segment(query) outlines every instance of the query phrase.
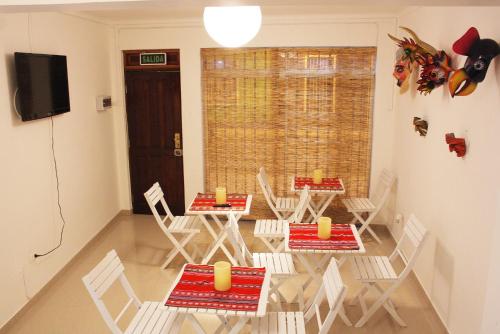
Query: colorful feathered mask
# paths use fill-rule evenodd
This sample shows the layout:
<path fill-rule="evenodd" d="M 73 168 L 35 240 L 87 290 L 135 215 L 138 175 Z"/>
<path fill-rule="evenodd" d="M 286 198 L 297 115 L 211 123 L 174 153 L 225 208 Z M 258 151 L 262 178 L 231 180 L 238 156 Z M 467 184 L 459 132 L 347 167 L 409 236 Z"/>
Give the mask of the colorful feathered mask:
<path fill-rule="evenodd" d="M 478 83 L 483 81 L 486 75 L 490 63 L 500 52 L 500 47 L 498 43 L 491 39 L 481 39 L 476 28 L 471 27 L 462 37 L 453 44 L 453 51 L 458 54 L 468 56 L 466 61 L 464 67 L 454 72 L 449 81 L 449 90 L 452 97 L 457 96 L 465 96 L 471 94 L 476 88 Z"/>
<path fill-rule="evenodd" d="M 411 29 L 404 27 L 399 27 L 409 33 L 413 37 L 400 39 L 388 34 L 389 38 L 395 41 L 400 48 L 397 54 L 397 61 L 394 69 L 393 76 L 396 77 L 398 86 L 401 86 L 408 78 L 414 66 L 421 66 L 420 78 L 417 82 L 419 92 L 425 95 L 431 92 L 433 89 L 442 85 L 447 81 L 449 75 L 452 70 L 449 56 L 442 50 L 438 51 L 433 47 L 420 39 Z"/>

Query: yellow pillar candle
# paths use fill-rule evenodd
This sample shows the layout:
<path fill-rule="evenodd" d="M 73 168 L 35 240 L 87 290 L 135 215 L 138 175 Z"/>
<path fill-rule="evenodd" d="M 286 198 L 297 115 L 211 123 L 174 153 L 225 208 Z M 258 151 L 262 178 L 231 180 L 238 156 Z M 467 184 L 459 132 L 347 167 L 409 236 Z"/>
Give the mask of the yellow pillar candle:
<path fill-rule="evenodd" d="M 322 170 L 320 169 L 315 169 L 313 172 L 313 183 L 316 184 L 321 184 L 323 179 Z"/>
<path fill-rule="evenodd" d="M 226 188 L 224 187 L 217 187 L 216 190 L 216 204 L 225 204 L 226 202 Z"/>
<path fill-rule="evenodd" d="M 219 261 L 214 264 L 214 286 L 215 290 L 220 291 L 228 291 L 231 287 L 231 263 L 224 261 Z"/>
<path fill-rule="evenodd" d="M 329 239 L 331 236 L 331 218 L 327 217 L 320 217 L 318 220 L 318 237 L 322 239 Z"/>

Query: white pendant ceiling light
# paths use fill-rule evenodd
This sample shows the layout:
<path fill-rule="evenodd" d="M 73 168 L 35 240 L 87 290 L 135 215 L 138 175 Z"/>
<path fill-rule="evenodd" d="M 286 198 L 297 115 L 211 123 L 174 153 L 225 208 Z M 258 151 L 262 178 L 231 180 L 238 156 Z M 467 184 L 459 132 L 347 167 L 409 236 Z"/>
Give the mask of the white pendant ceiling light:
<path fill-rule="evenodd" d="M 205 7 L 204 12 L 204 25 L 207 32 L 216 42 L 225 47 L 238 47 L 244 45 L 254 38 L 260 29 L 262 20 L 260 6 L 221 6 L 219 7 Z"/>

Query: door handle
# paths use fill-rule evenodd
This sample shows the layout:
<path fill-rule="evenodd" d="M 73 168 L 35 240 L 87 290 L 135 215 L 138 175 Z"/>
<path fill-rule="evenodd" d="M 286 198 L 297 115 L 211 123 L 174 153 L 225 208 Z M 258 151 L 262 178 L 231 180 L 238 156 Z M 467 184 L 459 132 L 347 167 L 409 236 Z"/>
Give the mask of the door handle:
<path fill-rule="evenodd" d="M 180 133 L 176 132 L 174 135 L 174 145 L 175 149 L 181 149 L 181 140 Z"/>
<path fill-rule="evenodd" d="M 174 156 L 182 156 L 183 153 L 181 147 L 181 138 L 180 133 L 176 132 L 175 134 L 174 132 Z"/>

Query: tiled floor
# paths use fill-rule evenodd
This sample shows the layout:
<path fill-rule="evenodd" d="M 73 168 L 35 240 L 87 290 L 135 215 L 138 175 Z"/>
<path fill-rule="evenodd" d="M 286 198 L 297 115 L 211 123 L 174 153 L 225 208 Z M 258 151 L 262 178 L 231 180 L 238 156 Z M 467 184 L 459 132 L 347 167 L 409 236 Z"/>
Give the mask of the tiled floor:
<path fill-rule="evenodd" d="M 134 289 L 141 300 L 161 300 L 169 288 L 183 262 L 179 257 L 165 271 L 159 268 L 170 244 L 151 216 L 134 215 L 118 217 L 90 244 L 64 272 L 13 321 L 0 332 L 18 334 L 25 333 L 45 334 L 110 333 L 82 283 L 81 278 L 102 259 L 109 250 L 116 249 L 125 266 L 125 273 Z M 379 310 L 363 328 L 346 327 L 340 319 L 336 320 L 330 332 L 347 334 L 351 333 L 368 334 L 414 333 L 422 334 L 446 332 L 414 276 L 410 276 L 396 292 L 393 297 L 400 314 L 409 326 L 404 328 L 397 325 L 384 310 Z M 395 245 L 386 230 L 382 228 L 377 230 L 383 241 L 383 245 L 378 245 L 368 237 L 364 238 L 368 254 L 389 254 Z M 104 296 L 110 309 L 116 313 L 127 299 L 116 285 Z M 263 245 L 252 237 L 254 221 L 241 221 L 240 226 L 250 249 L 254 251 L 264 250 Z M 348 263 L 341 268 L 341 274 L 348 288 L 347 303 L 360 286 L 351 276 Z M 306 275 L 302 275 L 295 280 L 285 283 L 283 289 L 284 295 L 290 298 L 294 295 L 296 284 L 306 279 Z M 217 327 L 219 321 L 208 316 L 198 317 L 209 334 Z M 355 322 L 361 315 L 359 306 L 346 306 L 347 316 Z M 206 231 L 194 239 L 200 248 L 209 244 Z M 312 320 L 307 326 L 308 333 L 317 333 L 316 321 Z M 191 326 L 186 321 L 182 328 L 182 333 L 193 333 Z M 297 309 L 298 304 L 290 304 L 285 307 L 291 310 Z M 299 265 L 298 270 L 304 272 Z"/>

